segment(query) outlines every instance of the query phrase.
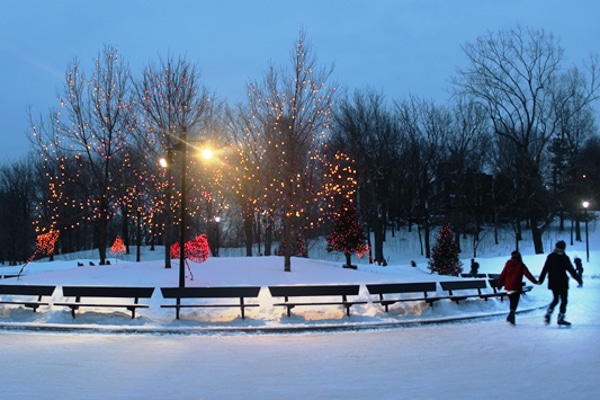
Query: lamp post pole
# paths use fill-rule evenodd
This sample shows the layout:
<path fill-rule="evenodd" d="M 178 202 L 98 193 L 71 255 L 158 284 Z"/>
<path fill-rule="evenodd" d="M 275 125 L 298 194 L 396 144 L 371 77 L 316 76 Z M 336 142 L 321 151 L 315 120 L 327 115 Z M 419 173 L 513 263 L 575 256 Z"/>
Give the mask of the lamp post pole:
<path fill-rule="evenodd" d="M 165 176 L 167 184 L 163 192 L 164 200 L 164 212 L 168 219 L 172 218 L 172 213 L 170 212 L 171 184 L 172 177 L 171 172 L 171 166 L 173 162 L 172 147 L 167 147 L 167 158 L 160 158 L 159 161 L 160 166 L 165 169 Z M 171 224 L 165 223 L 163 229 L 164 244 L 165 250 L 165 255 L 164 259 L 165 263 L 165 268 L 171 268 L 171 257 L 169 244 L 173 234 L 173 229 L 170 228 Z"/>
<path fill-rule="evenodd" d="M 187 143 L 187 136 L 186 127 L 183 127 L 180 135 L 181 155 L 181 197 L 180 220 L 179 251 L 179 287 L 181 288 L 185 287 L 185 253 L 184 248 L 185 242 L 186 220 L 186 181 Z"/>
<path fill-rule="evenodd" d="M 586 262 L 589 263 L 589 245 L 588 226 L 588 216 L 587 211 L 589 206 L 589 202 L 585 200 L 582 204 L 584 209 L 585 226 L 586 246 Z"/>
<path fill-rule="evenodd" d="M 219 224 L 221 219 L 219 216 L 215 216 L 214 219 L 216 231 L 216 242 L 215 255 L 213 256 L 218 257 L 219 255 L 219 241 L 220 229 Z"/>

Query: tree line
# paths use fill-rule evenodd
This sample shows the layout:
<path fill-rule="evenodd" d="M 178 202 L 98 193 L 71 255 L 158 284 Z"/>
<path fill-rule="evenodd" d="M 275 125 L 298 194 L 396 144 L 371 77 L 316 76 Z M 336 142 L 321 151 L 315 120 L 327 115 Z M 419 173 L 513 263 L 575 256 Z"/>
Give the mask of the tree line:
<path fill-rule="evenodd" d="M 536 253 L 543 253 L 542 236 L 551 222 L 559 218 L 562 229 L 569 220 L 575 236 L 584 217 L 581 201 L 585 199 L 596 205 L 600 167 L 600 144 L 593 106 L 598 97 L 598 58 L 592 55 L 583 67 L 567 66 L 558 40 L 546 31 L 517 27 L 509 30 L 490 32 L 463 46 L 468 62 L 451 77 L 453 95 L 446 104 L 413 96 L 390 100 L 374 89 L 343 90 L 332 79 L 333 67 L 321 65 L 302 30 L 285 66 L 270 65 L 261 79 L 247 83 L 247 102 L 231 106 L 203 85 L 199 68 L 183 57 L 166 57 L 150 63 L 135 77 L 115 47 L 108 46 L 98 53 L 92 71 L 84 71 L 76 58 L 67 69 L 57 107 L 39 118 L 30 114 L 32 152 L 23 160 L 0 168 L 0 262 L 17 263 L 28 258 L 34 249 L 36 234 L 60 230 L 56 251 L 64 253 L 97 247 L 101 265 L 107 261 L 107 249 L 118 234 L 129 247 L 145 245 L 171 245 L 177 241 L 184 212 L 186 224 L 182 227 L 188 239 L 205 231 L 214 255 L 220 246 L 245 247 L 247 255 L 284 255 L 284 270 L 291 270 L 291 256 L 308 256 L 310 240 L 330 233 L 332 216 L 340 209 L 340 162 L 353 172 L 358 218 L 367 236 L 373 261 L 385 265 L 384 242 L 402 225 L 418 231 L 425 257 L 430 258 L 431 231 L 451 222 L 458 242 L 471 237 L 475 247 L 483 231 L 496 232 L 507 223 L 514 228 L 517 249 L 523 229 L 531 230 Z M 197 155 L 209 147 L 215 155 L 207 160 Z M 170 266 L 169 252 L 165 251 L 165 266 Z M 182 214 L 182 192 L 186 193 Z"/>

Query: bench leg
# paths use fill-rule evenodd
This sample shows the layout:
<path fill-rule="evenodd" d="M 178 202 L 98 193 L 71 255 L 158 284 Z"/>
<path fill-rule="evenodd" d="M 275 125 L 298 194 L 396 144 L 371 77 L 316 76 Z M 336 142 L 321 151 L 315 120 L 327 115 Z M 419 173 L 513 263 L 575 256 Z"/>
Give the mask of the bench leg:
<path fill-rule="evenodd" d="M 75 319 L 76 312 L 76 308 L 75 307 L 71 307 L 71 310 L 72 318 Z"/>

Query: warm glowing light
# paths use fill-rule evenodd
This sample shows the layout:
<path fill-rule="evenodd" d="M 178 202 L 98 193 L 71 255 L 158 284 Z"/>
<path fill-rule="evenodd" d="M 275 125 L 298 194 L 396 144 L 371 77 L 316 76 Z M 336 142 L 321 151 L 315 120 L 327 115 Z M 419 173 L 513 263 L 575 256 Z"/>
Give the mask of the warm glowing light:
<path fill-rule="evenodd" d="M 207 160 L 211 159 L 213 157 L 213 153 L 212 149 L 203 149 L 201 154 L 204 159 Z"/>
<path fill-rule="evenodd" d="M 589 206 L 591 204 L 587 201 L 583 201 L 582 205 L 586 210 Z"/>
<path fill-rule="evenodd" d="M 159 160 L 159 164 L 162 168 L 166 168 L 168 166 L 168 162 L 167 161 L 165 158 L 160 158 Z"/>

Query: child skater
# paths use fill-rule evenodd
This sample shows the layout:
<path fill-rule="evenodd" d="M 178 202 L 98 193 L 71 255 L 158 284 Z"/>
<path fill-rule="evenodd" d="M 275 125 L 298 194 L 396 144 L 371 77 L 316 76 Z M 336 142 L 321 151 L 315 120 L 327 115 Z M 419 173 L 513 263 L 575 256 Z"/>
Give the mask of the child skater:
<path fill-rule="evenodd" d="M 524 264 L 520 253 L 516 250 L 511 253 L 511 258 L 506 263 L 501 273 L 497 284 L 500 289 L 503 285 L 508 295 L 510 309 L 509 314 L 506 320 L 512 325 L 515 325 L 515 315 L 522 291 L 523 283 L 523 276 L 526 276 L 533 284 L 539 284 L 539 283 Z"/>

